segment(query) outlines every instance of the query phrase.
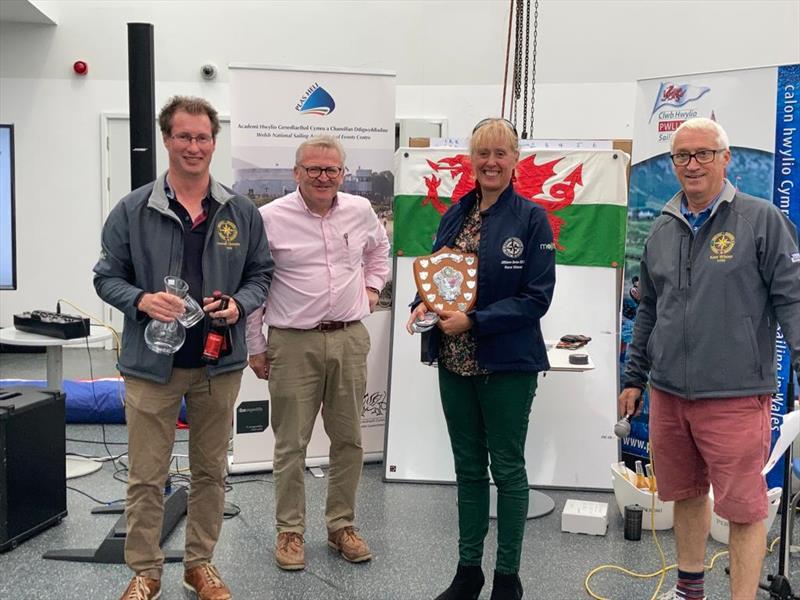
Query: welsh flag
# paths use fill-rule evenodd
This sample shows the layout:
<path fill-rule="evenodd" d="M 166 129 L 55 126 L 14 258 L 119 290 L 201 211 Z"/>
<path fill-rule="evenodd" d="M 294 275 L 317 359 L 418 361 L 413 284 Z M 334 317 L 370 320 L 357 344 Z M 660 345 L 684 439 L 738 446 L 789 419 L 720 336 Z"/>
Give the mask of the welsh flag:
<path fill-rule="evenodd" d="M 620 150 L 535 150 L 522 150 L 513 183 L 517 193 L 544 208 L 554 234 L 557 264 L 619 268 L 623 266 L 627 202 L 626 168 L 629 156 Z M 475 179 L 467 150 L 444 148 L 407 148 L 397 151 L 395 172 L 394 225 L 394 250 L 397 256 L 416 256 L 429 254 L 441 216 L 450 205 L 475 187 Z"/>

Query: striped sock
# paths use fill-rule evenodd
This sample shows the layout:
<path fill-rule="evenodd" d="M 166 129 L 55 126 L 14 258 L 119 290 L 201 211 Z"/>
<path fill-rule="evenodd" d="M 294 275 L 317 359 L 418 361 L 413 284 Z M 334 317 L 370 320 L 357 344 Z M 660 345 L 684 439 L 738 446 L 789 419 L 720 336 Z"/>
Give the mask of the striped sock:
<path fill-rule="evenodd" d="M 704 571 L 696 573 L 683 571 L 678 569 L 678 579 L 676 589 L 676 595 L 678 599 L 684 600 L 702 600 L 704 597 Z"/>

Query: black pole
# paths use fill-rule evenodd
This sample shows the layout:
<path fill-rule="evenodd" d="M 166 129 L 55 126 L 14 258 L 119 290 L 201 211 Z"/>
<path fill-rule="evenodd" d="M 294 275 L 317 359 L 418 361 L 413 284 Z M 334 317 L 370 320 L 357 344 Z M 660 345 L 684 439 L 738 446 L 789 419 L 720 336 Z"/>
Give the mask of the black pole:
<path fill-rule="evenodd" d="M 128 63 L 129 91 L 131 188 L 135 189 L 156 179 L 155 132 L 154 56 L 154 29 L 151 23 L 128 23 Z"/>
<path fill-rule="evenodd" d="M 791 497 L 791 487 L 792 481 L 791 477 L 792 445 L 790 445 L 784 455 L 783 486 L 781 504 L 782 515 L 780 533 L 780 546 L 781 550 L 779 558 L 779 574 L 788 577 L 788 560 L 790 552 L 791 540 L 788 539 L 789 524 L 789 520 L 793 515 L 790 509 Z M 784 419 L 793 410 L 794 396 L 794 374 L 791 365 L 789 371 L 789 380 L 787 384 L 787 396 L 786 401 L 787 409 Z"/>
<path fill-rule="evenodd" d="M 789 521 L 795 515 L 791 505 L 791 479 L 792 445 L 790 444 L 784 454 L 783 477 L 783 486 L 780 503 L 781 515 L 779 552 L 779 566 L 777 574 L 767 574 L 768 584 L 760 583 L 759 588 L 769 591 L 771 600 L 798 600 L 798 596 L 794 595 L 788 577 L 788 563 L 791 547 L 791 540 L 788 539 Z M 793 410 L 794 396 L 794 371 L 790 363 L 789 372 L 789 379 L 787 384 L 786 401 L 787 410 L 784 419 Z"/>

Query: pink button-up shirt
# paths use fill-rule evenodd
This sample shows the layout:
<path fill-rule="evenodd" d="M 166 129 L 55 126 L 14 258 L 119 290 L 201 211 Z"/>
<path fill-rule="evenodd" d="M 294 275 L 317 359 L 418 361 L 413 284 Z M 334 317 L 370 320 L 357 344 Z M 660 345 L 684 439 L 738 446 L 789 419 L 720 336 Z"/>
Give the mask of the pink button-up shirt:
<path fill-rule="evenodd" d="M 267 300 L 264 306 L 250 315 L 247 324 L 247 344 L 250 355 L 266 352 L 266 341 L 261 323 L 280 328 L 311 329 L 323 321 L 357 321 L 369 315 L 369 302 L 365 287 L 382 289 L 389 275 L 389 243 L 386 232 L 366 198 L 339 192 L 330 211 L 324 216 L 319 216 L 308 209 L 298 190 L 260 208 L 275 267 Z"/>

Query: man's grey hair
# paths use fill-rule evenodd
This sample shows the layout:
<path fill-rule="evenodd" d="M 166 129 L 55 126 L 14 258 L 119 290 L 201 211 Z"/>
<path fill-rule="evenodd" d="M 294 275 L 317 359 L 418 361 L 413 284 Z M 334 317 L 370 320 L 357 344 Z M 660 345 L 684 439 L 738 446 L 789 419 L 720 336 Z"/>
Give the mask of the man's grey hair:
<path fill-rule="evenodd" d="M 724 129 L 720 124 L 713 120 L 708 118 L 698 117 L 683 122 L 676 130 L 671 139 L 671 150 L 673 150 L 676 137 L 680 132 L 685 130 L 700 131 L 706 131 L 716 134 L 716 139 L 717 149 L 722 149 L 729 150 L 730 146 L 728 136 Z"/>
<path fill-rule="evenodd" d="M 299 145 L 296 151 L 295 164 L 300 165 L 301 158 L 306 149 L 313 148 L 329 149 L 336 150 L 341 158 L 342 167 L 346 159 L 346 153 L 340 141 L 332 136 L 324 135 L 310 138 Z"/>

